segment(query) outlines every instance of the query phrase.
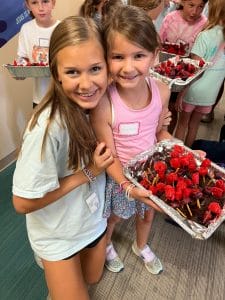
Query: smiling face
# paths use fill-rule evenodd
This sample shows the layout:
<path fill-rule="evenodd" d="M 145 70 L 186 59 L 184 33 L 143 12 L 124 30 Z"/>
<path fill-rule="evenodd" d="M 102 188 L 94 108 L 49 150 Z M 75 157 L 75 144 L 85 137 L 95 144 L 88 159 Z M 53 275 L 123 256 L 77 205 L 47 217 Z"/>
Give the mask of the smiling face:
<path fill-rule="evenodd" d="M 199 19 L 201 15 L 205 5 L 204 1 L 200 0 L 185 0 L 182 2 L 183 8 L 181 11 L 183 17 L 188 23 L 192 24 L 194 23 Z"/>
<path fill-rule="evenodd" d="M 103 49 L 99 42 L 95 39 L 89 39 L 89 40 L 81 43 L 75 46 L 68 46 L 60 50 L 57 55 L 57 66 L 58 78 L 67 97 L 84 109 L 91 109 L 95 107 L 104 93 L 107 87 L 107 69 Z"/>
<path fill-rule="evenodd" d="M 55 5 L 55 0 L 26 0 L 26 4 L 27 8 L 31 11 L 33 15 L 36 20 L 37 24 L 42 27 L 49 27 L 54 24 L 53 23 L 52 15 L 52 11 Z"/>
<path fill-rule="evenodd" d="M 114 81 L 122 88 L 136 88 L 140 84 L 142 84 L 144 79 L 149 73 L 149 68 L 153 65 L 155 58 L 155 54 L 135 44 L 130 42 L 129 40 L 119 33 L 115 32 L 113 35 L 111 44 L 108 55 L 108 62 L 110 73 Z"/>

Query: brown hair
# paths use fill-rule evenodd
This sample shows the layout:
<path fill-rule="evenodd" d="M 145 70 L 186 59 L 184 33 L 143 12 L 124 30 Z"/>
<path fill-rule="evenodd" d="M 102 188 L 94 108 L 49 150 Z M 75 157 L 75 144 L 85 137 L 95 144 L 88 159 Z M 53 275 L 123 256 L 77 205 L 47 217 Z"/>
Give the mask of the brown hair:
<path fill-rule="evenodd" d="M 151 19 L 144 10 L 134 6 L 128 5 L 118 8 L 111 18 L 104 23 L 104 38 L 107 45 L 107 52 L 110 48 L 111 42 L 113 34 L 117 32 L 124 36 L 131 42 L 137 45 L 142 47 L 150 52 L 154 52 L 159 46 L 159 38 L 153 23 Z"/>
<path fill-rule="evenodd" d="M 177 9 L 178 10 L 182 10 L 183 8 L 183 2 L 187 1 L 191 1 L 189 0 L 181 0 L 180 4 L 178 4 Z M 204 3 L 205 4 L 209 1 L 207 0 L 202 0 Z"/>
<path fill-rule="evenodd" d="M 217 25 L 221 25 L 223 28 L 223 35 L 225 40 L 225 0 L 209 0 L 208 20 L 208 23 L 205 29 L 210 29 Z"/>
<path fill-rule="evenodd" d="M 130 4 L 141 8 L 148 11 L 149 10 L 155 9 L 157 7 L 161 4 L 162 0 L 130 0 Z"/>
<path fill-rule="evenodd" d="M 60 83 L 58 80 L 57 57 L 58 52 L 67 46 L 78 45 L 92 38 L 97 39 L 101 45 L 103 45 L 101 33 L 94 21 L 91 19 L 87 19 L 76 16 L 70 16 L 59 23 L 53 32 L 50 40 L 49 53 L 49 65 L 52 76 L 52 84 L 47 94 L 41 103 L 37 106 L 30 124 L 29 129 L 32 130 L 37 123 L 38 118 L 42 111 L 48 106 L 50 106 L 50 113 L 43 142 L 42 153 L 43 156 L 43 149 L 48 132 L 51 125 L 58 112 L 64 128 L 67 128 L 70 140 L 69 145 L 69 156 L 68 167 L 76 170 L 80 168 L 81 160 L 87 165 L 92 159 L 93 153 L 96 147 L 96 139 L 87 118 L 85 111 L 79 107 L 76 103 L 72 101 L 66 96 Z"/>
<path fill-rule="evenodd" d="M 97 6 L 101 4 L 102 0 L 85 0 L 81 7 L 80 11 L 80 15 L 84 17 L 89 17 L 93 18 L 95 14 L 98 10 L 97 11 Z M 102 7 L 102 11 L 101 12 L 103 22 L 112 12 L 112 11 L 121 5 L 122 5 L 122 1 L 120 0 L 109 0 L 105 1 Z"/>

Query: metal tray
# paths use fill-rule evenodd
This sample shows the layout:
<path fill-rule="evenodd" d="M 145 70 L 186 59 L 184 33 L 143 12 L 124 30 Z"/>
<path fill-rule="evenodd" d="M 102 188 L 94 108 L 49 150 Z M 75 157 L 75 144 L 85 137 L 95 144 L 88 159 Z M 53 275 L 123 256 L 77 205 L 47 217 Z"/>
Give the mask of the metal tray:
<path fill-rule="evenodd" d="M 160 62 L 170 59 L 168 58 L 172 58 L 178 56 L 181 58 L 184 58 L 189 56 L 189 49 L 187 48 L 187 44 L 186 46 L 184 45 L 185 50 L 185 54 L 183 55 L 181 55 L 173 53 L 168 52 L 163 49 L 159 52 L 159 60 Z M 163 48 L 163 44 L 173 45 L 177 45 L 180 46 L 180 43 L 170 43 L 166 42 L 162 43 L 162 48 Z"/>
<path fill-rule="evenodd" d="M 169 60 L 175 64 L 177 64 L 178 61 L 184 61 L 185 63 L 189 63 L 194 65 L 198 69 L 196 73 L 192 76 L 188 78 L 185 80 L 183 80 L 180 78 L 171 79 L 171 78 L 161 75 L 155 71 L 154 70 L 153 68 L 150 68 L 150 75 L 162 81 L 168 85 L 172 92 L 180 92 L 185 88 L 192 82 L 198 78 L 211 64 L 210 62 L 205 62 L 205 64 L 203 67 L 199 67 L 198 62 L 199 64 L 199 61 L 188 58 L 177 59 L 177 56 L 169 59 Z M 160 62 L 158 65 L 154 66 L 155 67 L 161 64 Z"/>
<path fill-rule="evenodd" d="M 151 195 L 150 199 L 155 203 L 167 214 L 188 233 L 194 238 L 204 240 L 209 238 L 225 219 L 225 204 L 224 206 L 221 215 L 215 220 L 211 223 L 207 227 L 197 223 L 184 217 L 172 207 L 155 195 Z M 158 143 L 150 149 L 138 155 L 127 163 L 124 167 L 123 171 L 126 177 L 133 183 L 140 188 L 144 189 L 144 187 L 137 181 L 136 177 L 142 174 L 143 170 L 138 169 L 138 175 L 134 170 L 138 168 L 142 165 L 152 156 L 155 151 L 161 152 L 164 148 L 170 149 L 176 144 L 181 143 L 175 139 L 173 140 L 165 140 Z M 211 163 L 211 168 L 214 170 L 219 172 L 222 176 L 223 180 L 225 180 L 225 169 L 224 169 L 213 163 Z M 199 158 L 192 150 L 187 147 L 182 145 L 185 149 L 187 151 L 194 153 L 196 161 L 199 165 L 201 161 Z"/>
<path fill-rule="evenodd" d="M 5 67 L 13 77 L 20 77 L 24 78 L 33 77 L 50 77 L 50 71 L 48 66 L 16 66 L 8 64 L 6 64 L 2 66 Z"/>

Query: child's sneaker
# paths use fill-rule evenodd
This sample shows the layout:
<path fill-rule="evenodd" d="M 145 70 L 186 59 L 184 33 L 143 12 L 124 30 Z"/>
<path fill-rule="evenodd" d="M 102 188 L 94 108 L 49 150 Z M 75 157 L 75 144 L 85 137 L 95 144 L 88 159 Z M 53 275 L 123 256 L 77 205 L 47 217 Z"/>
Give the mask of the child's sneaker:
<path fill-rule="evenodd" d="M 50 294 L 48 294 L 46 300 L 51 300 L 51 298 Z"/>
<path fill-rule="evenodd" d="M 159 258 L 158 259 L 154 253 L 153 253 L 148 245 L 145 245 L 144 249 L 142 250 L 140 250 L 137 246 L 136 241 L 133 242 L 132 248 L 133 252 L 138 256 L 144 261 L 145 266 L 150 273 L 156 275 L 162 272 L 163 270 L 163 268 Z"/>
<path fill-rule="evenodd" d="M 124 268 L 123 262 L 122 262 L 114 248 L 112 243 L 106 247 L 106 257 L 105 266 L 109 271 L 117 273 L 118 272 L 122 271 Z"/>

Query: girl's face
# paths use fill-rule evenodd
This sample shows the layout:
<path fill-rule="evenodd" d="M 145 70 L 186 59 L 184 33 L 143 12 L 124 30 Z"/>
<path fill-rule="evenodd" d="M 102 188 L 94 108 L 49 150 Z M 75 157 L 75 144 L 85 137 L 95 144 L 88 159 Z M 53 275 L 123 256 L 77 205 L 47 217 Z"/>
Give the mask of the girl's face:
<path fill-rule="evenodd" d="M 59 51 L 57 55 L 57 64 L 58 78 L 67 97 L 84 109 L 91 109 L 95 107 L 104 93 L 107 87 L 107 69 L 103 49 L 99 42 L 94 38 L 75 46 L 68 46 Z"/>
<path fill-rule="evenodd" d="M 155 58 L 155 53 L 150 52 L 138 45 L 131 42 L 119 33 L 114 33 L 111 45 L 111 49 L 109 49 L 108 58 L 109 71 L 113 79 L 120 87 L 125 88 L 134 88 L 138 86 L 138 84 L 143 83 L 144 78 L 149 74 L 149 68 L 154 64 Z"/>
<path fill-rule="evenodd" d="M 182 2 L 183 8 L 181 11 L 184 20 L 191 24 L 196 22 L 200 17 L 204 8 L 205 4 L 202 0 L 185 0 Z"/>
<path fill-rule="evenodd" d="M 48 27 L 52 25 L 52 11 L 55 5 L 55 0 L 26 0 L 26 4 L 28 9 L 33 13 L 34 17 L 35 18 L 38 25 L 42 27 Z"/>

